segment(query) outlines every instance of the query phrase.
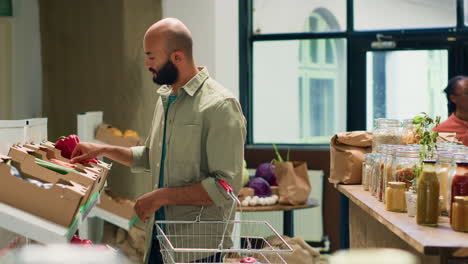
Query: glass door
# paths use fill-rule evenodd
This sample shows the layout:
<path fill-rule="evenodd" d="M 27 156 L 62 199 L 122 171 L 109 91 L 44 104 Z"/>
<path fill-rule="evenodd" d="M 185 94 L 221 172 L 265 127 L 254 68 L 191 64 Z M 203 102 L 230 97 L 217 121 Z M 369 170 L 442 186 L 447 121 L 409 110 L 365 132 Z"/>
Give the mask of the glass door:
<path fill-rule="evenodd" d="M 445 95 L 443 91 L 449 78 L 448 67 L 449 53 L 448 49 L 429 49 L 425 50 L 402 50 L 380 51 L 368 51 L 365 53 L 366 67 L 366 124 L 368 131 L 374 127 L 373 120 L 377 118 L 390 118 L 401 119 L 412 118 L 421 112 L 425 112 L 429 115 L 434 117 L 440 115 L 444 120 L 447 116 L 447 104 Z"/>

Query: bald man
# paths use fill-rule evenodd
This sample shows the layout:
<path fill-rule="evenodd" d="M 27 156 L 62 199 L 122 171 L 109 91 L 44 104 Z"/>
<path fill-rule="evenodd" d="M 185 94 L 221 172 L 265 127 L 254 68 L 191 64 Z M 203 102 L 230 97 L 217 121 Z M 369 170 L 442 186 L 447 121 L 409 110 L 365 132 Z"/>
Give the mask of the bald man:
<path fill-rule="evenodd" d="M 174 220 L 195 221 L 199 215 L 201 220 L 219 221 L 234 217 L 230 212 L 233 201 L 229 197 L 217 180 L 223 180 L 232 186 L 237 194 L 241 186 L 244 144 L 246 133 L 245 120 L 238 100 L 226 89 L 210 77 L 206 68 L 196 66 L 192 53 L 192 34 L 180 20 L 172 18 L 166 18 L 152 25 L 147 31 L 144 38 L 145 65 L 151 73 L 154 83 L 161 85 L 157 91 L 159 98 L 156 104 L 152 125 L 144 146 L 128 148 L 90 143 L 81 143 L 74 149 L 72 163 L 93 157 L 104 156 L 130 167 L 135 172 L 147 171 L 151 173 L 153 190 L 137 199 L 135 206 L 135 210 L 140 219 L 147 223 L 147 246 L 145 256 L 145 263 L 163 263 L 154 226 L 154 220 Z M 204 226 L 203 230 L 194 225 L 180 226 L 175 230 L 166 224 L 165 233 L 171 235 L 188 235 L 171 241 L 175 247 L 198 248 L 203 242 L 205 247 L 217 249 L 220 241 L 215 238 L 222 235 L 223 229 L 215 225 Z M 197 254 L 176 255 L 175 262 L 221 262 L 220 254 L 201 253 Z M 196 238 L 201 232 L 212 234 L 209 238 Z M 229 238 L 224 241 L 225 248 L 231 247 L 232 242 Z M 230 238 L 230 229 L 225 237 Z"/>
<path fill-rule="evenodd" d="M 432 130 L 439 132 L 455 132 L 459 141 L 463 142 L 464 146 L 468 146 L 468 76 L 456 76 L 449 80 L 448 84 L 444 91 L 446 93 L 448 105 L 449 118 Z"/>

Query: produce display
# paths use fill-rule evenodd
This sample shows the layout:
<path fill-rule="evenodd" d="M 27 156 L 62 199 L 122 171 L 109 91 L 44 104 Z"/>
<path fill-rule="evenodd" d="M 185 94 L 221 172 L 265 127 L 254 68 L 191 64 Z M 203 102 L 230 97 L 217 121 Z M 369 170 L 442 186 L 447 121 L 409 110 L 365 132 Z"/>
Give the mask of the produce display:
<path fill-rule="evenodd" d="M 241 203 L 242 206 L 264 206 L 273 205 L 277 203 L 279 199 L 278 195 L 273 195 L 268 197 L 250 196 L 245 197 L 245 198 Z"/>
<path fill-rule="evenodd" d="M 248 182 L 250 178 L 249 173 L 247 169 L 247 164 L 245 160 L 243 162 L 243 173 L 242 182 L 242 186 L 245 186 Z"/>
<path fill-rule="evenodd" d="M 133 130 L 128 129 L 123 132 L 119 129 L 115 127 L 109 126 L 107 129 L 112 132 L 113 135 L 115 136 L 127 138 L 131 138 L 131 137 L 135 138 L 139 138 L 139 136 L 137 132 Z"/>
<path fill-rule="evenodd" d="M 245 258 L 241 259 L 240 263 L 261 263 L 259 262 L 253 257 L 243 257 Z"/>
<path fill-rule="evenodd" d="M 95 139 L 108 144 L 113 145 L 128 147 L 136 146 L 142 143 L 141 139 L 136 131 L 128 129 L 123 132 L 118 128 L 108 124 L 104 124 L 99 125 L 96 131 Z"/>
<path fill-rule="evenodd" d="M 244 160 L 243 184 L 246 188 L 238 194 L 241 201 L 241 206 L 266 206 L 273 205 L 277 204 L 279 200 L 279 196 L 273 193 L 272 186 L 278 186 L 278 182 L 277 177 L 274 171 L 275 167 L 272 163 L 263 163 L 259 165 L 256 169 L 255 176 L 250 178 L 249 177 L 248 172 L 246 168 L 247 164 Z"/>
<path fill-rule="evenodd" d="M 35 163 L 38 165 L 54 171 L 56 172 L 64 175 L 70 172 L 74 171 L 79 172 L 76 168 L 72 168 L 72 164 L 69 165 L 71 166 L 64 166 L 61 164 L 66 164 L 66 162 L 61 162 L 63 161 L 58 162 L 55 160 L 56 163 L 46 161 L 36 158 Z"/>
<path fill-rule="evenodd" d="M 449 216 L 452 229 L 461 232 L 468 232 L 468 177 L 468 148 L 458 142 L 445 142 L 434 129 L 440 124 L 440 117 L 432 118 L 425 113 L 421 113 L 411 120 L 405 120 L 404 133 L 407 137 L 405 141 L 399 144 L 395 141 L 393 145 L 385 144 L 388 134 L 392 134 L 396 138 L 401 134 L 397 125 L 397 120 L 381 119 L 376 120 L 380 129 L 379 133 L 374 132 L 373 144 L 379 146 L 372 150 L 378 152 L 374 154 L 367 154 L 362 171 L 364 190 L 369 190 L 372 196 L 376 196 L 379 201 L 383 201 L 387 211 L 398 212 L 407 212 L 409 217 L 415 217 L 416 224 L 426 226 L 437 227 L 440 222 L 440 215 Z M 409 143 L 419 143 L 414 145 L 401 145 Z M 384 189 L 386 194 L 380 199 Z M 456 213 L 451 211 L 456 207 Z M 453 218 L 456 218 L 454 226 Z"/>
<path fill-rule="evenodd" d="M 73 151 L 80 141 L 80 139 L 75 135 L 70 135 L 67 137 L 62 137 L 58 140 L 57 140 L 55 144 L 55 148 L 61 150 L 61 154 L 64 158 L 71 159 L 71 154 L 72 156 Z M 93 158 L 95 159 L 90 159 L 83 161 L 79 162 L 82 164 L 94 163 L 98 163 L 97 159 Z"/>
<path fill-rule="evenodd" d="M 254 189 L 254 193 L 256 196 L 263 197 L 267 197 L 272 195 L 272 191 L 270 187 L 270 185 L 265 179 L 258 177 L 254 177 L 247 183 L 247 187 Z"/>
<path fill-rule="evenodd" d="M 28 181 L 29 182 L 39 187 L 46 188 L 44 189 L 49 189 L 54 185 L 62 187 L 66 187 L 66 185 L 62 184 L 56 184 L 48 183 L 35 179 L 29 178 L 25 178 L 20 174 L 19 170 L 10 164 L 8 164 L 10 167 L 10 171 L 12 175 L 22 180 Z M 37 159 L 38 160 L 42 162 L 46 162 L 38 159 Z M 43 166 L 39 163 L 37 163 L 37 164 Z"/>
<path fill-rule="evenodd" d="M 274 172 L 275 167 L 273 164 L 269 163 L 262 163 L 257 167 L 255 177 L 259 177 L 264 179 L 272 186 L 277 186 L 278 184 L 277 177 L 275 173 Z"/>
<path fill-rule="evenodd" d="M 91 240 L 86 239 L 82 239 L 78 236 L 77 235 L 73 235 L 72 239 L 70 241 L 71 244 L 74 244 L 86 246 L 92 246 L 93 244 Z"/>

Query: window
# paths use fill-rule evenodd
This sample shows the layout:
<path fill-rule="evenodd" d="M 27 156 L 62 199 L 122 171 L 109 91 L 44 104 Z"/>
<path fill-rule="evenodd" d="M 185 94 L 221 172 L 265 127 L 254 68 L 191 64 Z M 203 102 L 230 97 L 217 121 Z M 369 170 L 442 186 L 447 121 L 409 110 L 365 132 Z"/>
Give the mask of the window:
<path fill-rule="evenodd" d="M 374 119 L 387 117 L 401 119 L 405 119 L 413 117 L 421 112 L 425 112 L 431 116 L 439 116 L 444 117 L 447 115 L 446 104 L 442 103 L 446 101 L 444 93 L 442 91 L 448 79 L 448 54 L 447 50 L 412 50 L 410 51 L 387 51 L 367 52 L 367 74 L 368 78 L 367 85 L 367 129 L 372 131 Z"/>
<path fill-rule="evenodd" d="M 356 30 L 377 30 L 400 29 L 427 28 L 435 28 L 452 27 L 456 26 L 456 0 L 366 0 L 354 0 L 354 22 Z"/>
<path fill-rule="evenodd" d="M 266 41 L 255 42 L 253 46 L 253 105 L 253 116 L 255 125 L 253 130 L 254 142 L 259 143 L 307 143 L 324 144 L 329 142 L 331 136 L 338 131 L 345 129 L 345 123 L 346 67 L 346 41 L 342 39 L 313 39 L 309 40 Z M 325 31 L 330 27 L 320 12 L 315 11 L 303 22 L 305 31 Z M 290 56 L 295 53 L 300 56 Z"/>
<path fill-rule="evenodd" d="M 297 144 L 301 145 L 328 144 L 331 136 L 338 132 L 371 129 L 374 118 L 410 118 L 423 111 L 433 116 L 438 115 L 446 119 L 446 99 L 443 90 L 449 78 L 461 74 L 468 75 L 468 65 L 464 62 L 468 60 L 468 22 L 468 1 L 444 0 L 339 0 L 317 1 L 295 0 L 290 1 L 276 0 L 240 0 L 240 20 L 241 24 L 240 31 L 240 90 L 241 102 L 248 121 L 248 130 L 247 140 L 249 144 Z M 464 1 L 466 8 L 461 9 Z"/>
<path fill-rule="evenodd" d="M 346 31 L 346 0 L 329 0 L 325 1 L 295 0 L 286 1 L 284 0 L 253 0 L 253 9 L 252 13 L 253 17 L 252 32 L 256 34 L 289 33 L 298 32 L 304 32 L 304 21 L 311 21 L 315 19 L 309 15 L 314 11 L 322 12 L 323 13 L 328 12 L 334 23 L 328 27 L 310 27 L 311 32 L 323 32 Z"/>

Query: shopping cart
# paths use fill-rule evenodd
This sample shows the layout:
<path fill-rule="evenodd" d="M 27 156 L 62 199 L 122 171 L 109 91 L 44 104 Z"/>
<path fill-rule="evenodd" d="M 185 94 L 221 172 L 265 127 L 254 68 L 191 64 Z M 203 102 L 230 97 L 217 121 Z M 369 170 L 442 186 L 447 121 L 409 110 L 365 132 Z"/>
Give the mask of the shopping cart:
<path fill-rule="evenodd" d="M 163 259 L 165 264 L 174 264 L 191 263 L 198 261 L 197 263 L 240 263 L 241 259 L 249 258 L 255 258 L 257 263 L 284 264 L 286 262 L 281 255 L 291 253 L 292 249 L 287 243 L 270 224 L 265 221 L 252 221 L 230 220 L 236 208 L 236 205 L 240 203 L 230 186 L 224 181 L 218 180 L 218 183 L 226 190 L 228 194 L 233 200 L 232 206 L 228 216 L 221 221 L 200 221 L 203 206 L 198 216 L 194 221 L 156 221 L 155 225 Z M 272 234 L 268 236 L 251 236 L 241 235 L 241 229 L 253 230 L 257 230 L 262 234 Z M 207 259 L 213 256 L 217 256 L 216 262 Z M 274 241 L 275 247 L 271 246 Z"/>

